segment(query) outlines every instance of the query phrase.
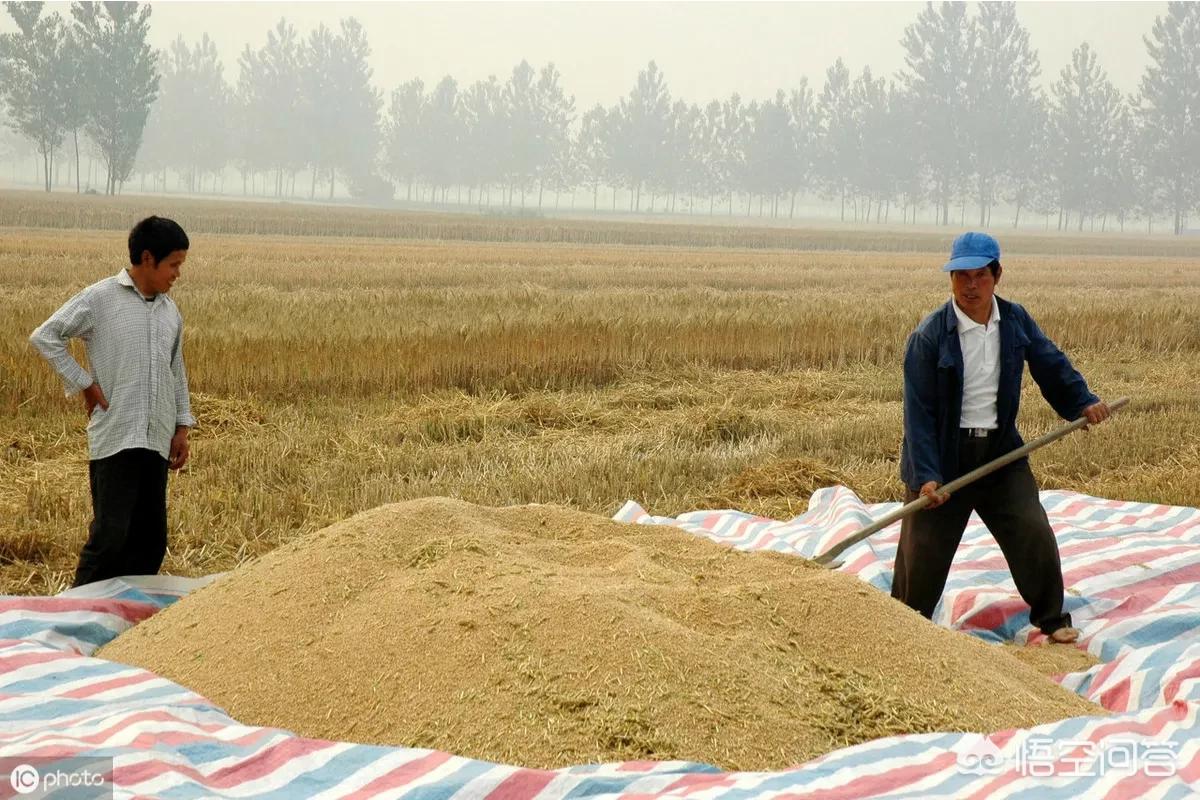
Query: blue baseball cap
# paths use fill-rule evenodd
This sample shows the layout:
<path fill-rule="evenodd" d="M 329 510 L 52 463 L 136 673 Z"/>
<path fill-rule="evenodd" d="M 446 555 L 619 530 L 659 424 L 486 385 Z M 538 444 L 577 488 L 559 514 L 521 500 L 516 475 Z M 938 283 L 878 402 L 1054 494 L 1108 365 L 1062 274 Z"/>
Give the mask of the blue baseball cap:
<path fill-rule="evenodd" d="M 1000 249 L 997 240 L 990 235 L 980 232 L 967 232 L 957 237 L 953 242 L 950 261 L 945 264 L 942 271 L 946 272 L 981 268 L 1000 258 Z"/>

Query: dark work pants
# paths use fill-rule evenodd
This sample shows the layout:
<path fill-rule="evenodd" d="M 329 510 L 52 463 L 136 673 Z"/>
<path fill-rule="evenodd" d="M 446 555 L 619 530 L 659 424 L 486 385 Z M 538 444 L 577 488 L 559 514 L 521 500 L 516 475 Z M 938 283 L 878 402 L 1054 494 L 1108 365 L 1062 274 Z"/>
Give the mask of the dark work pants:
<path fill-rule="evenodd" d="M 1071 624 L 1070 616 L 1063 613 L 1064 583 L 1056 540 L 1038 496 L 1038 488 L 1026 460 L 1017 461 L 952 494 L 939 508 L 922 510 L 904 519 L 894 569 L 892 596 L 930 619 L 942 594 L 951 564 L 972 510 L 976 511 L 1000 547 L 1022 598 L 1030 607 L 1031 622 L 1046 634 Z M 964 435 L 960 445 L 960 463 L 963 474 L 1000 455 L 992 450 L 995 438 L 969 438 Z M 908 502 L 920 496 L 910 489 L 906 492 Z"/>
<path fill-rule="evenodd" d="M 166 493 L 167 485 L 167 461 L 156 452 L 146 449 L 126 449 L 106 458 L 89 461 L 89 477 L 93 507 L 93 516 L 88 539 L 81 553 L 73 586 L 126 575 L 152 575 L 158 572 L 166 553 L 167 541 Z"/>

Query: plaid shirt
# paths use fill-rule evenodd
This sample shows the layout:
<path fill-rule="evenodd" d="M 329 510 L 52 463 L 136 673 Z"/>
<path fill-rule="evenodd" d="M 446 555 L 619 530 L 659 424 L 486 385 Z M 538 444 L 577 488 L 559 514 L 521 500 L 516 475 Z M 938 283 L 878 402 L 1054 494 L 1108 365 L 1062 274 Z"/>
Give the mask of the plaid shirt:
<path fill-rule="evenodd" d="M 67 397 L 98 383 L 109 404 L 108 411 L 96 406 L 87 425 L 90 459 L 97 460 L 127 449 L 142 448 L 156 451 L 165 459 L 169 457 L 170 442 L 177 426 L 194 426 L 182 353 L 182 318 L 174 302 L 164 293 L 146 299 L 136 287 L 127 270 L 123 269 L 116 275 L 91 285 L 70 299 L 31 335 L 30 341 L 63 378 Z M 83 369 L 67 350 L 67 340 L 78 337 L 84 341 L 91 373 Z"/>

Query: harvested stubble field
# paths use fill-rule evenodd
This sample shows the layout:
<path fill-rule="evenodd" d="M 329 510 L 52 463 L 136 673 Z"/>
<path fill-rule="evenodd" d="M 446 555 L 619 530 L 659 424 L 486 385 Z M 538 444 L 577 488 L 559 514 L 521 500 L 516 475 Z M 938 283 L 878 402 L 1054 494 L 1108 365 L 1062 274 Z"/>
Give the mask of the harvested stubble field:
<path fill-rule="evenodd" d="M 194 406 L 202 425 L 193 433 L 193 461 L 171 484 L 171 550 L 164 569 L 175 574 L 204 574 L 231 568 L 298 536 L 383 503 L 444 494 L 491 506 L 548 502 L 609 515 L 626 499 L 636 499 L 658 514 L 729 505 L 782 518 L 802 512 L 813 489 L 840 481 L 871 502 L 899 498 L 896 464 L 900 435 L 900 360 L 905 337 L 921 316 L 946 298 L 943 234 L 895 235 L 895 252 L 389 240 L 377 233 L 361 238 L 208 234 L 182 210 L 178 216 L 193 234 L 193 248 L 173 295 L 183 311 Z M 1043 485 L 1127 499 L 1200 506 L 1200 402 L 1194 372 L 1200 345 L 1200 242 L 1087 238 L 1085 252 L 1111 247 L 1122 256 L 1051 255 L 1056 248 L 1027 236 L 1006 263 L 1000 294 L 1025 304 L 1105 396 L 1132 395 L 1136 404 L 1116 422 L 1056 444 L 1034 458 Z M 0 592 L 49 593 L 65 587 L 89 522 L 84 414 L 26 342 L 29 332 L 76 290 L 119 269 L 124 262 L 122 232 L 8 228 L 0 243 Z M 1030 386 L 1021 423 L 1027 435 L 1045 431 L 1057 421 Z M 112 214 L 125 226 L 145 208 L 125 199 Z M 867 233 L 858 246 L 876 248 L 879 233 Z M 627 226 L 632 241 L 651 226 Z M 856 240 L 839 230 L 836 247 Z"/>

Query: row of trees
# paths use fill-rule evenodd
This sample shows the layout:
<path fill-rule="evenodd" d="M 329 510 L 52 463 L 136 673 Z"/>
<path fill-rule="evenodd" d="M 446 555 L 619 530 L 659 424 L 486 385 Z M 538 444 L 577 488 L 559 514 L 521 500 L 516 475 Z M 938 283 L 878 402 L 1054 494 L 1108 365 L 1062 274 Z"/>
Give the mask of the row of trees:
<path fill-rule="evenodd" d="M 74 155 L 78 191 L 79 135 L 81 131 L 91 140 L 104 162 L 107 171 L 106 190 L 111 194 L 132 172 L 149 110 L 157 95 L 159 78 L 155 65 L 155 53 L 147 43 L 149 6 L 118 2 L 76 2 L 70 7 L 71 21 L 64 20 L 58 12 L 44 17 L 42 3 L 4 2 L 5 9 L 17 25 L 17 32 L 0 36 L 0 85 L 10 127 L 32 143 L 41 157 L 46 190 L 50 191 L 55 159 L 69 136 Z"/>
<path fill-rule="evenodd" d="M 1150 61 L 1136 94 L 1126 97 L 1112 85 L 1091 48 L 1083 42 L 1044 92 L 1038 57 L 1012 3 L 952 3 L 928 4 L 903 34 L 906 67 L 894 78 L 853 72 L 839 59 L 817 87 L 805 81 L 766 100 L 745 101 L 737 95 L 700 104 L 672 97 L 665 77 L 652 61 L 619 103 L 578 111 L 554 66 L 517 65 L 504 83 L 494 77 L 463 87 L 449 75 L 433 86 L 410 80 L 385 97 L 373 87 L 366 34 L 353 18 L 334 31 L 321 26 L 304 38 L 282 19 L 259 49 L 245 47 L 235 84 L 226 80 L 214 43 L 205 35 L 195 46 L 178 39 L 156 60 L 144 41 L 149 8 L 131 3 L 74 3 L 71 25 L 31 3 L 5 3 L 20 32 L 0 39 L 10 124 L 39 147 L 50 189 L 50 166 L 68 134 L 76 150 L 80 128 L 101 148 L 113 190 L 136 170 L 166 189 L 168 170 L 183 178 L 190 191 L 218 188 L 231 164 L 240 172 L 243 192 L 311 197 L 343 180 L 353 195 L 377 200 L 424 191 L 434 200 L 524 206 L 585 187 L 594 208 L 617 205 L 618 188 L 628 192 L 629 209 L 733 213 L 735 196 L 749 214 L 793 215 L 798 196 L 835 201 L 842 217 L 858 220 L 916 219 L 917 209 L 934 207 L 942 224 L 970 202 L 986 227 L 998 203 L 1011 207 L 1015 225 L 1026 210 L 1058 216 L 1059 228 L 1169 214 L 1177 234 L 1200 201 L 1200 3 L 1172 2 L 1145 39 Z"/>

